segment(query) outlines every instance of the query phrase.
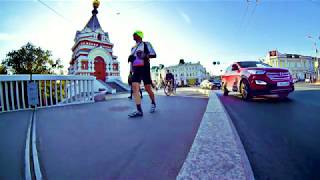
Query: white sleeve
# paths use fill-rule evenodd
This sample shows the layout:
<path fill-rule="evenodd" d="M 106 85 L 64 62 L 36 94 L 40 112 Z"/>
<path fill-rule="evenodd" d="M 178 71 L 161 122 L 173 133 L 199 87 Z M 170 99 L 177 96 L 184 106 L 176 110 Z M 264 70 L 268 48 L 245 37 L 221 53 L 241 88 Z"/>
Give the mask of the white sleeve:
<path fill-rule="evenodd" d="M 149 51 L 150 55 L 156 55 L 156 53 L 152 46 L 150 42 L 146 42 L 147 47 Z"/>

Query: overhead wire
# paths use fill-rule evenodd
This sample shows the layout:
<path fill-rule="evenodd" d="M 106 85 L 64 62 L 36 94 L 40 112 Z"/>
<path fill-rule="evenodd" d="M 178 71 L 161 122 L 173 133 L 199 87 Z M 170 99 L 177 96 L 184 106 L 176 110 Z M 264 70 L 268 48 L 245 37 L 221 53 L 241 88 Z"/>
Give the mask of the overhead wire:
<path fill-rule="evenodd" d="M 66 21 L 69 26 L 73 26 L 74 22 L 69 19 L 62 14 L 54 8 L 42 0 L 37 0 L 37 1 L 50 10 L 56 15 L 60 17 L 61 18 Z M 148 1 L 141 5 L 131 8 L 125 10 L 124 12 L 130 13 L 134 13 L 134 11 L 142 9 L 146 7 L 154 4 L 156 2 L 150 1 Z M 112 12 L 117 15 L 121 15 L 123 12 L 124 11 L 118 10 L 117 10 L 113 7 L 112 3 L 110 3 L 108 4 L 112 6 L 109 6 L 109 8 Z M 71 23 L 73 24 L 70 24 Z"/>
<path fill-rule="evenodd" d="M 311 35 L 307 35 L 307 38 L 311 39 L 313 41 L 313 45 L 316 52 L 316 54 L 317 54 L 319 50 L 317 46 L 317 42 L 319 42 L 320 45 L 320 33 L 319 36 L 315 38 L 311 38 L 313 37 Z M 320 7 L 320 1 L 312 0 L 310 0 L 308 1 L 315 5 Z"/>
<path fill-rule="evenodd" d="M 249 8 L 248 0 L 247 0 L 246 7 L 245 11 L 241 17 L 240 24 L 240 29 L 241 29 L 247 16 Z"/>
<path fill-rule="evenodd" d="M 246 7 L 244 12 L 241 17 L 240 22 L 239 28 L 236 28 L 236 31 L 238 31 L 234 34 L 238 34 L 242 31 L 245 31 L 246 30 L 246 26 L 244 25 L 248 24 L 246 22 L 248 18 L 249 8 L 250 10 L 250 5 L 251 1 L 249 0 L 244 1 L 246 2 Z"/>
<path fill-rule="evenodd" d="M 147 1 L 149 2 L 145 2 L 141 5 L 134 7 L 129 8 L 124 11 L 118 10 L 116 10 L 116 14 L 119 15 L 121 15 L 123 13 L 128 13 L 126 14 L 134 13 L 135 11 L 143 9 L 147 7 L 155 4 L 157 2 L 155 1 Z M 141 3 L 143 2 L 138 2 Z"/>
<path fill-rule="evenodd" d="M 65 20 L 69 22 L 72 22 L 70 20 L 57 11 L 53 8 L 43 1 L 42 0 L 38 0 L 39 4 L 40 3 L 49 9 L 54 13 Z"/>
<path fill-rule="evenodd" d="M 249 16 L 246 25 L 245 23 L 244 31 L 249 27 L 252 19 L 253 18 L 256 11 L 257 5 L 258 7 L 258 2 L 260 1 L 256 0 L 255 1 L 255 3 L 253 4 L 255 4 L 252 10 L 250 15 Z M 247 2 L 251 2 L 249 1 L 247 0 Z"/>

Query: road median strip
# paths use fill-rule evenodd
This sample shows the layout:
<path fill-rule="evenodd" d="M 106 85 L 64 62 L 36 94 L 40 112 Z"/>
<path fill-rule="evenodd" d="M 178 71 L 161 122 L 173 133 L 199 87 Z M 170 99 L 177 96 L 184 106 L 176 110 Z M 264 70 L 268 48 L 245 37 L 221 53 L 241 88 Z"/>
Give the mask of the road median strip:
<path fill-rule="evenodd" d="M 249 162 L 239 137 L 231 121 L 222 104 L 214 91 L 211 90 L 208 104 L 193 144 L 187 157 L 176 179 L 218 179 L 250 180 L 254 179 L 253 173 Z"/>

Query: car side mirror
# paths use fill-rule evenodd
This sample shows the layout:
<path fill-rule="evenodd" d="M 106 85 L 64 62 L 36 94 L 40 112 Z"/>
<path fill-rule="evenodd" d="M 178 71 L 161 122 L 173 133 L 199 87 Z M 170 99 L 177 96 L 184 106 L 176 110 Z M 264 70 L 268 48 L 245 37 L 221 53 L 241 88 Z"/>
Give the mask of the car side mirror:
<path fill-rule="evenodd" d="M 232 71 L 236 71 L 239 70 L 238 66 L 234 64 L 233 66 L 232 64 Z"/>

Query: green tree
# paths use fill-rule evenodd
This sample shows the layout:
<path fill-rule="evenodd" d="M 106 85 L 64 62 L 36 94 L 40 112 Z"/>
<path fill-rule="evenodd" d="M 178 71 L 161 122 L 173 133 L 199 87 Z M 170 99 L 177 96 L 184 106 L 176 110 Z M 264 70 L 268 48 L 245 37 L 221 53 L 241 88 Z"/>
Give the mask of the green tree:
<path fill-rule="evenodd" d="M 27 43 L 27 44 L 21 47 L 20 49 L 11 51 L 6 55 L 6 59 L 4 60 L 2 64 L 8 69 L 12 69 L 13 73 L 16 74 L 31 74 L 29 73 L 38 74 L 54 74 L 54 70 L 58 70 L 64 68 L 61 64 L 61 59 L 53 60 L 51 56 L 52 56 L 51 52 L 47 50 L 44 50 L 40 47 L 36 47 L 32 44 L 31 43 Z"/>
<path fill-rule="evenodd" d="M 5 66 L 0 64 L 0 74 L 7 74 L 7 70 Z"/>

